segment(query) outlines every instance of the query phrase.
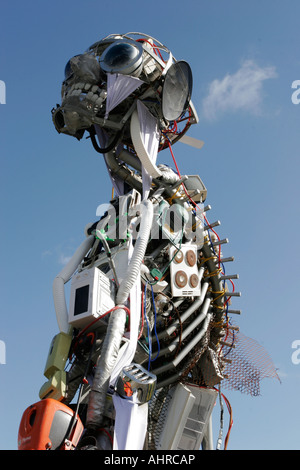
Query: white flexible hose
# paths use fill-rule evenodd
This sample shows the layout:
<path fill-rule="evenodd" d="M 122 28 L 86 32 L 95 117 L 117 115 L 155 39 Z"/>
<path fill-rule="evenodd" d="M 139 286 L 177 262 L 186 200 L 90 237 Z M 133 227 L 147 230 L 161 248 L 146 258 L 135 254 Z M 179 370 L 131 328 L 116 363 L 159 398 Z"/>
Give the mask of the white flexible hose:
<path fill-rule="evenodd" d="M 143 260 L 150 235 L 153 217 L 153 206 L 150 201 L 145 200 L 141 203 L 144 208 L 142 212 L 139 235 L 136 241 L 133 253 L 125 276 L 119 287 L 116 299 L 116 306 L 120 305 L 120 308 L 112 312 L 109 319 L 106 336 L 103 343 L 101 355 L 97 364 L 89 398 L 86 423 L 87 428 L 93 430 L 97 428 L 101 423 L 104 411 L 107 391 L 111 375 L 115 367 L 123 335 L 125 330 L 126 312 L 122 307 L 127 301 L 130 291 L 133 286 L 140 271 L 141 264 Z"/>
<path fill-rule="evenodd" d="M 116 299 L 116 305 L 124 304 L 127 300 L 130 291 L 137 277 L 140 272 L 141 264 L 143 260 L 148 242 L 153 220 L 153 206 L 150 200 L 143 200 L 141 203 L 141 219 L 139 235 L 136 242 L 131 260 L 130 261 L 127 271 L 127 274 L 119 287 Z"/>
<path fill-rule="evenodd" d="M 71 259 L 56 277 L 53 282 L 53 293 L 54 303 L 58 325 L 61 332 L 68 333 L 70 326 L 68 322 L 68 311 L 66 303 L 64 285 L 67 283 L 78 267 L 78 266 L 91 247 L 95 237 L 91 235 L 87 237 L 77 249 Z"/>

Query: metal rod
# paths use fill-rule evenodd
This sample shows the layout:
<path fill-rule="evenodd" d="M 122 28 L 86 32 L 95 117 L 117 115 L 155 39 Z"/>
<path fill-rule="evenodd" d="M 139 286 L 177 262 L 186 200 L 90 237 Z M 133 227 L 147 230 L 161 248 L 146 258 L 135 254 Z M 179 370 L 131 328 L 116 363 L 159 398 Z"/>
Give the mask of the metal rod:
<path fill-rule="evenodd" d="M 228 243 L 229 241 L 227 238 L 225 239 L 223 239 L 212 243 L 213 246 L 216 246 Z"/>
<path fill-rule="evenodd" d="M 226 292 L 225 291 L 224 296 L 229 297 L 233 296 L 237 297 L 241 297 L 241 293 L 239 292 Z"/>
<path fill-rule="evenodd" d="M 235 279 L 239 279 L 239 275 L 238 274 L 234 274 L 232 275 L 228 275 L 220 276 L 220 278 L 218 278 L 222 281 L 224 280 Z"/>
<path fill-rule="evenodd" d="M 220 224 L 222 223 L 218 220 L 212 223 L 208 223 L 210 224 L 204 226 L 203 230 L 205 231 L 210 230 L 208 229 L 218 226 L 222 225 Z"/>

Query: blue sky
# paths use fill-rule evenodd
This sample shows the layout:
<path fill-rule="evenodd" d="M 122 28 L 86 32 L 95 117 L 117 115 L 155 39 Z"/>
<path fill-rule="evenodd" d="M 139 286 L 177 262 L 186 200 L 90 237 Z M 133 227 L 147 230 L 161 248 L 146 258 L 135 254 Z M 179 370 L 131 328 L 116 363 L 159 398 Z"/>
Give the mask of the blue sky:
<path fill-rule="evenodd" d="M 111 185 L 102 159 L 85 139 L 81 141 L 57 133 L 51 121 L 51 110 L 60 100 L 60 89 L 65 65 L 69 58 L 83 51 L 97 40 L 111 33 L 142 32 L 152 35 L 170 48 L 175 58 L 189 61 L 193 72 L 194 83 L 192 99 L 199 116 L 199 123 L 190 130 L 189 135 L 205 141 L 200 151 L 179 143 L 173 149 L 182 174 L 199 174 L 208 189 L 207 203 L 213 207 L 208 214 L 210 222 L 220 219 L 219 236 L 230 240 L 223 253 L 236 259 L 229 272 L 240 274 L 235 288 L 242 292 L 242 297 L 234 300 L 234 307 L 242 309 L 242 314 L 236 321 L 244 334 L 257 340 L 271 356 L 281 380 L 265 379 L 262 383 L 261 397 L 253 398 L 238 392 L 224 392 L 233 407 L 233 423 L 228 449 L 299 449 L 299 401 L 300 365 L 292 362 L 292 343 L 300 339 L 299 300 L 299 262 L 298 235 L 300 227 L 299 216 L 300 106 L 292 103 L 292 81 L 300 80 L 299 31 L 300 3 L 296 0 L 268 0 L 247 2 L 238 0 L 156 1 L 63 1 L 41 2 L 34 0 L 1 2 L 0 53 L 0 80 L 6 84 L 5 104 L 0 104 L 1 210 L 1 299 L 0 344 L 6 348 L 0 366 L 0 449 L 16 449 L 18 428 L 23 411 L 38 399 L 38 392 L 44 382 L 43 371 L 51 339 L 58 331 L 52 297 L 53 279 L 84 238 L 83 230 L 87 223 L 95 221 L 97 206 L 108 201 L 111 195 Z M 214 440 L 218 435 L 219 404 L 214 409 Z M 159 155 L 159 162 L 172 164 L 170 153 L 166 150 Z"/>

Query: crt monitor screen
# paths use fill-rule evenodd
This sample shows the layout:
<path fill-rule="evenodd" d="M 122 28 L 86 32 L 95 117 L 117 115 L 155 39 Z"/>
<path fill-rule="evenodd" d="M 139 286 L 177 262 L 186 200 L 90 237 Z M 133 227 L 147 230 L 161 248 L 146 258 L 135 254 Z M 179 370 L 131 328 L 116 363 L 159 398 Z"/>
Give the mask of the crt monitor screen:
<path fill-rule="evenodd" d="M 84 313 L 88 311 L 89 288 L 89 285 L 86 285 L 76 289 L 75 295 L 74 316 Z"/>

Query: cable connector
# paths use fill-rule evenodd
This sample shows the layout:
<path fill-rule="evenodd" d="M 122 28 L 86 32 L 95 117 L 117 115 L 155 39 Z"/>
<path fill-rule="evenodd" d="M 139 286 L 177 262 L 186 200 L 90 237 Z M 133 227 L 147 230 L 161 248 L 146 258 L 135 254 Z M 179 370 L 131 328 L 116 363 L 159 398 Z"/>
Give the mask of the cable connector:
<path fill-rule="evenodd" d="M 161 271 L 159 269 L 155 268 L 151 270 L 150 273 L 154 280 L 159 281 L 160 281 L 163 275 Z"/>

